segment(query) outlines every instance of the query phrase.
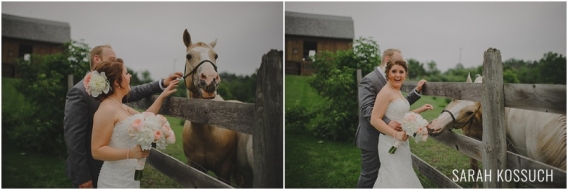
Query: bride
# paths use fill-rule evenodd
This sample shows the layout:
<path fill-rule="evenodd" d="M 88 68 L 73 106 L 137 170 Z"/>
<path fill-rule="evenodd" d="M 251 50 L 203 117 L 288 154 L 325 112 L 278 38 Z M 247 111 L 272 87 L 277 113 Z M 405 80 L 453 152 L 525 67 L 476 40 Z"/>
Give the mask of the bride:
<path fill-rule="evenodd" d="M 85 81 L 87 92 L 101 102 L 97 111 L 95 112 L 93 120 L 92 143 L 91 145 L 93 158 L 104 161 L 102 168 L 101 167 L 98 183 L 98 188 L 140 188 L 140 181 L 134 181 L 134 175 L 137 159 L 146 158 L 149 154 L 149 150 L 142 151 L 140 145 L 136 145 L 127 132 L 127 128 L 132 122 L 134 117 L 130 117 L 139 112 L 125 105 L 120 103 L 123 98 L 131 90 L 129 85 L 131 77 L 121 59 L 102 62 L 97 65 Z M 176 88 L 179 81 L 175 80 L 170 83 L 168 87 L 164 90 L 150 107 L 146 111 L 156 114 L 158 113 L 164 98 L 176 92 Z"/>
<path fill-rule="evenodd" d="M 403 83 L 406 77 L 408 68 L 405 61 L 389 61 L 385 69 L 387 83 L 380 91 L 377 95 L 371 116 L 370 123 L 378 130 L 383 133 L 379 135 L 378 152 L 381 163 L 377 178 L 373 188 L 423 188 L 413 169 L 410 149 L 405 131 L 397 131 L 387 125 L 381 118 L 385 116 L 400 123 L 404 117 L 405 113 L 409 112 L 410 106 L 407 100 L 402 94 L 400 90 Z M 412 112 L 419 113 L 433 109 L 432 105 L 426 104 L 421 107 Z M 398 140 L 403 141 L 394 154 L 388 153 L 389 149 Z"/>

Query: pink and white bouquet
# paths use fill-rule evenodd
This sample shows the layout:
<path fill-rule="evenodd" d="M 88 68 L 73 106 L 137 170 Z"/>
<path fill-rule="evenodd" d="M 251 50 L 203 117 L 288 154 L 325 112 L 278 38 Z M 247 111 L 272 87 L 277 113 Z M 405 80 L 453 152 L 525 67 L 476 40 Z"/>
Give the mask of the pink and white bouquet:
<path fill-rule="evenodd" d="M 402 129 L 406 132 L 406 135 L 410 135 L 414 138 L 416 143 L 417 142 L 426 141 L 428 137 L 428 133 L 427 129 L 428 121 L 425 119 L 419 114 L 413 112 L 409 112 L 404 115 L 404 117 L 402 121 L 400 121 Z M 394 154 L 401 142 L 397 140 L 389 150 L 389 154 Z"/>
<path fill-rule="evenodd" d="M 134 119 L 128 128 L 128 133 L 135 142 L 141 146 L 142 150 L 150 150 L 153 145 L 158 149 L 166 149 L 167 144 L 171 144 L 175 143 L 175 134 L 171 128 L 169 123 L 165 117 L 161 115 L 150 112 L 144 112 L 131 116 L 135 118 Z M 139 181 L 142 177 L 142 173 L 145 164 L 146 158 L 138 159 L 138 163 L 136 167 L 135 180 Z"/>

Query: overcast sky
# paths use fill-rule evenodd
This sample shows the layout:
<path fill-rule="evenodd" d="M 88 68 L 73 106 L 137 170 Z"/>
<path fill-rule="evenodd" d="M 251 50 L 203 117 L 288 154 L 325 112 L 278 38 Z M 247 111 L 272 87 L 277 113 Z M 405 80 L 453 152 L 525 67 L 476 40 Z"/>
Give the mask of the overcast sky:
<path fill-rule="evenodd" d="M 461 62 L 466 68 L 482 65 L 484 52 L 490 47 L 500 49 L 503 61 L 513 58 L 525 60 L 540 60 L 546 52 L 554 52 L 566 56 L 566 2 L 446 2 L 351 2 L 347 3 L 337 2 L 285 2 L 286 11 L 344 16 L 352 17 L 354 23 L 355 37 L 371 37 L 378 42 L 381 51 L 390 48 L 400 48 L 405 59 L 413 58 L 422 63 L 433 61 L 437 63 L 438 70 L 445 71 L 449 68 L 454 68 L 460 61 L 460 47 L 461 49 Z"/>
<path fill-rule="evenodd" d="M 69 23 L 71 30 L 71 39 L 76 40 L 82 39 L 91 47 L 108 43 L 112 46 L 118 56 L 124 59 L 126 66 L 139 73 L 145 70 L 150 71 L 152 79 L 162 78 L 175 71 L 183 72 L 185 61 L 185 54 L 186 48 L 183 42 L 183 32 L 186 28 L 191 36 L 193 42 L 202 41 L 208 43 L 217 39 L 216 52 L 220 55 L 217 62 L 219 72 L 226 72 L 241 75 L 252 75 L 260 66 L 262 56 L 272 49 L 283 50 L 283 2 L 277 2 L 151 2 L 2 2 L 2 13 Z"/>

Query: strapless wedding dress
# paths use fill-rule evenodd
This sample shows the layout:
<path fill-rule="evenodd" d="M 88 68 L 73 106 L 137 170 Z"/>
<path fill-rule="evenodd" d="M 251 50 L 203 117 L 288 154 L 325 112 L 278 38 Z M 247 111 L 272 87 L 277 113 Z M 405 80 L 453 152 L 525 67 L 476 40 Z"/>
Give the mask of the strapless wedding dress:
<path fill-rule="evenodd" d="M 135 168 L 137 163 L 137 159 L 123 159 L 125 160 L 111 161 L 106 161 L 104 162 L 99 175 L 98 184 L 98 188 L 140 188 L 140 181 L 135 181 L 134 178 Z M 135 117 L 131 116 L 116 124 L 113 131 L 109 144 L 110 147 L 126 149 L 132 148 L 136 146 L 136 143 L 131 138 L 127 132 L 128 126 L 131 124 Z"/>
<path fill-rule="evenodd" d="M 380 134 L 378 145 L 378 152 L 381 163 L 377 178 L 373 188 L 423 188 L 416 174 L 413 169 L 412 164 L 410 147 L 408 141 L 409 140 L 402 142 L 394 154 L 387 153 L 389 150 L 396 141 L 396 139 L 389 135 Z M 390 120 L 401 122 L 406 112 L 409 112 L 410 106 L 406 99 L 398 99 L 389 103 L 385 114 Z"/>

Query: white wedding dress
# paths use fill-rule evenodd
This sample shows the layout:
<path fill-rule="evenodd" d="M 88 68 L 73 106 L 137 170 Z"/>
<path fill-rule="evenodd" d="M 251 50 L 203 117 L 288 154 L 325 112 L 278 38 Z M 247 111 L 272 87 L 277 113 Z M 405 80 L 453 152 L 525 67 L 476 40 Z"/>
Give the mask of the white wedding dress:
<path fill-rule="evenodd" d="M 373 188 L 423 188 L 415 172 L 414 172 L 412 164 L 410 147 L 408 141 L 402 142 L 394 154 L 387 153 L 389 150 L 396 141 L 396 139 L 389 135 L 380 134 L 379 138 L 378 147 L 379 158 L 381 163 L 377 178 Z M 405 113 L 409 112 L 410 106 L 406 99 L 398 99 L 389 103 L 385 115 L 390 119 L 394 121 L 402 121 Z"/>
<path fill-rule="evenodd" d="M 98 184 L 98 188 L 140 188 L 140 181 L 135 181 L 134 178 L 135 168 L 137 163 L 137 159 L 123 159 L 125 160 L 111 161 L 105 161 L 103 165 L 99 174 Z M 116 124 L 113 131 L 109 144 L 110 147 L 118 148 L 122 148 L 126 149 L 135 147 L 136 145 L 135 141 L 133 141 L 127 132 L 128 126 L 131 124 L 135 117 L 131 116 Z"/>

